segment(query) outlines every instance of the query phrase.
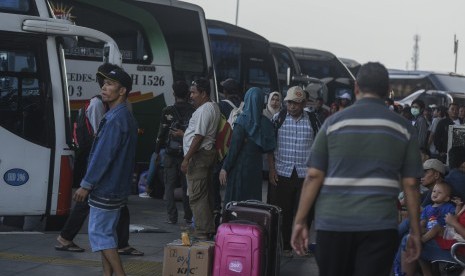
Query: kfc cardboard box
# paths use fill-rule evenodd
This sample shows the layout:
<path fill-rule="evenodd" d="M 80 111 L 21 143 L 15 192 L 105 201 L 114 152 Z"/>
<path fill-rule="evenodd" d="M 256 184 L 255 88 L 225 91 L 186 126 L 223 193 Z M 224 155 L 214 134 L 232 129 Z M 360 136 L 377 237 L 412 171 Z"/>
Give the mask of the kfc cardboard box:
<path fill-rule="evenodd" d="M 171 276 L 186 275 L 211 276 L 213 262 L 214 242 L 203 241 L 195 242 L 190 246 L 183 246 L 181 240 L 175 240 L 165 246 L 164 251 L 163 272 L 163 276 Z"/>

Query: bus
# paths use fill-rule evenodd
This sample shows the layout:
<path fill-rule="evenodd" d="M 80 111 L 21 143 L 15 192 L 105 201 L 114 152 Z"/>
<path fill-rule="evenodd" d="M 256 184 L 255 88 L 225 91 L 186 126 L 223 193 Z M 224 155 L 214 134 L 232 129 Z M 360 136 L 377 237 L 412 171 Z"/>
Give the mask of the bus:
<path fill-rule="evenodd" d="M 71 24 L 67 21 L 55 19 L 52 11 L 45 0 L 11 0 L 0 2 L 0 177 L 0 215 L 4 220 L 10 216 L 33 216 L 50 218 L 47 222 L 52 225 L 53 218 L 68 215 L 71 205 L 72 173 L 72 161 L 73 157 L 70 116 L 64 52 L 63 49 L 73 42 L 75 36 L 102 42 L 102 51 L 108 62 L 121 63 L 121 56 L 115 43 L 109 36 L 101 32 Z"/>
<path fill-rule="evenodd" d="M 274 91 L 280 91 L 279 83 L 276 69 L 273 57 L 271 54 L 270 42 L 263 37 L 255 33 L 235 25 L 220 21 L 207 19 L 207 23 L 210 40 L 216 78 L 219 82 L 229 78 L 233 78 L 239 82 L 244 93 L 251 87 L 257 87 L 262 88 L 266 95 Z"/>
<path fill-rule="evenodd" d="M 358 61 L 351 59 L 347 58 L 343 58 L 339 57 L 339 60 L 350 70 L 354 77 L 355 76 L 356 76 L 358 72 L 361 67 L 361 65 Z"/>
<path fill-rule="evenodd" d="M 347 68 L 335 55 L 327 51 L 297 47 L 290 47 L 293 51 L 299 63 L 302 73 L 307 75 L 312 78 L 316 78 L 321 80 L 325 84 L 327 89 L 321 91 L 328 91 L 321 95 L 328 106 L 339 96 L 346 92 L 350 93 L 352 96 L 352 100 L 355 100 L 354 91 L 354 87 L 355 79 L 351 72 Z"/>
<path fill-rule="evenodd" d="M 428 91 L 431 90 L 435 90 L 449 92 L 457 94 L 465 94 L 465 76 L 460 74 L 429 71 L 411 71 L 392 69 L 388 69 L 391 87 L 392 91 L 391 96 L 394 100 L 400 100 L 408 96 L 417 91 L 422 90 Z"/>
<path fill-rule="evenodd" d="M 284 45 L 275 42 L 271 42 L 270 44 L 272 56 L 273 56 L 278 78 L 280 89 L 282 95 L 286 95 L 288 88 L 295 86 L 300 86 L 305 88 L 311 81 L 307 75 L 302 74 L 299 64 L 292 50 L 288 47 Z"/>
<path fill-rule="evenodd" d="M 162 109 L 166 106 L 174 104 L 172 85 L 175 80 L 183 80 L 189 83 L 202 76 L 211 80 L 213 99 L 217 99 L 216 85 L 204 12 L 199 6 L 180 1 L 162 0 L 50 0 L 51 5 L 56 12 L 79 25 L 95 29 L 108 34 L 115 39 L 123 55 L 122 68 L 131 75 L 133 82 L 133 89 L 128 98 L 132 104 L 133 112 L 139 126 L 139 132 L 136 159 L 138 163 L 148 162 L 153 151 Z M 77 46 L 65 52 L 67 63 L 69 94 L 72 110 L 77 110 L 92 97 L 100 92 L 95 77 L 96 69 L 101 63 L 101 43 L 79 40 Z"/>

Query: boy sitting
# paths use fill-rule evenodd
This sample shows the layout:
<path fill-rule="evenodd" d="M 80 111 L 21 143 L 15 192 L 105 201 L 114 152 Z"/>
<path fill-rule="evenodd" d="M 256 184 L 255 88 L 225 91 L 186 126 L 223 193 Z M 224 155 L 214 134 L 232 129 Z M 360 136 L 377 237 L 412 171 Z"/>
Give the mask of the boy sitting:
<path fill-rule="evenodd" d="M 423 232 L 421 239 L 423 243 L 434 238 L 439 235 L 443 235 L 443 229 L 445 225 L 445 215 L 449 213 L 455 213 L 456 208 L 453 204 L 449 202 L 451 194 L 451 188 L 446 182 L 440 182 L 435 184 L 431 194 L 431 199 L 433 203 L 426 206 L 423 210 L 421 214 L 420 219 L 421 228 Z"/>

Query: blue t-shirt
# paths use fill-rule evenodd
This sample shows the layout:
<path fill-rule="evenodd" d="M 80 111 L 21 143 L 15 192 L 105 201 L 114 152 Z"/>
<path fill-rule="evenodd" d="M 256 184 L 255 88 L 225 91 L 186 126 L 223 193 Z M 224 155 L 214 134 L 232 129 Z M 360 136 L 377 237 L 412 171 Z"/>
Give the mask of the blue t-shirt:
<path fill-rule="evenodd" d="M 437 223 L 441 226 L 445 226 L 445 215 L 449 213 L 455 214 L 455 207 L 453 204 L 449 203 L 444 203 L 439 206 L 435 207 L 431 205 L 427 205 L 422 212 L 421 215 L 420 219 L 422 220 L 426 220 L 427 221 L 426 225 L 426 229 L 431 230 Z"/>

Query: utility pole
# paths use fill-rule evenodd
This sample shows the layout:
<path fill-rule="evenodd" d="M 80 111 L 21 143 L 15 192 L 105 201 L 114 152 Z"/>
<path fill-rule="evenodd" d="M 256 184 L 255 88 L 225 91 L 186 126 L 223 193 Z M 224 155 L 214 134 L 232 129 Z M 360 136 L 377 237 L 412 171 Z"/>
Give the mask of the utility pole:
<path fill-rule="evenodd" d="M 414 42 L 413 53 L 412 57 L 413 69 L 416 70 L 418 69 L 419 53 L 419 46 L 420 36 L 417 34 L 415 34 L 414 37 Z"/>
<path fill-rule="evenodd" d="M 457 71 L 457 65 L 458 49 L 458 44 L 459 42 L 457 38 L 456 40 L 456 36 L 454 33 L 454 48 L 455 62 L 454 73 L 458 72 Z"/>
<path fill-rule="evenodd" d="M 239 7 L 239 0 L 236 0 L 236 13 L 235 24 L 237 27 L 238 23 Z"/>

